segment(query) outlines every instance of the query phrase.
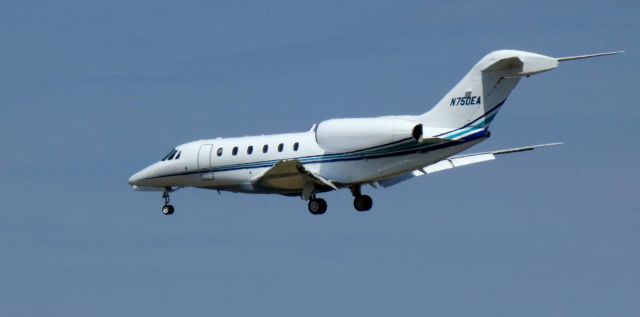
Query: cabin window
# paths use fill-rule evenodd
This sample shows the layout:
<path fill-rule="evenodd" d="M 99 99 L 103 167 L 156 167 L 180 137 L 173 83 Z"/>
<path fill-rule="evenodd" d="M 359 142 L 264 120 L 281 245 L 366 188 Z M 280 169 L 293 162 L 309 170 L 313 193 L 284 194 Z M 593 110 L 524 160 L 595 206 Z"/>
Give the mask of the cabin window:
<path fill-rule="evenodd" d="M 236 156 L 238 152 L 238 148 L 237 146 L 233 148 L 232 151 L 232 155 L 235 156 Z"/>
<path fill-rule="evenodd" d="M 249 146 L 247 149 L 247 154 L 250 155 L 252 154 L 253 150 L 253 146 Z"/>
<path fill-rule="evenodd" d="M 180 158 L 181 152 L 180 150 L 175 157 L 174 159 L 176 159 L 176 160 Z"/>
<path fill-rule="evenodd" d="M 282 143 L 281 142 L 278 146 L 278 152 L 282 152 L 284 148 L 284 144 Z"/>
<path fill-rule="evenodd" d="M 294 151 L 298 151 L 299 147 L 299 143 L 297 142 L 296 141 L 293 145 L 293 149 Z"/>
<path fill-rule="evenodd" d="M 262 151 L 264 152 L 262 153 L 267 153 L 268 151 L 268 145 L 265 144 L 263 147 Z"/>
<path fill-rule="evenodd" d="M 217 155 L 218 157 L 222 156 L 223 152 L 223 148 L 221 147 L 217 149 Z"/>

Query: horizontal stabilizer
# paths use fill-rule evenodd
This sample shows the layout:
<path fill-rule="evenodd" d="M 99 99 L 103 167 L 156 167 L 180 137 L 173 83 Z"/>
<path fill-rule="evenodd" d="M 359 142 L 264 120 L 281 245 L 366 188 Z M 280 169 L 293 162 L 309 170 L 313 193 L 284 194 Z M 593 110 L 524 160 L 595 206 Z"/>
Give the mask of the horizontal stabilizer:
<path fill-rule="evenodd" d="M 595 53 L 596 54 L 580 55 L 576 56 L 564 57 L 556 58 L 559 62 L 575 60 L 592 58 L 597 57 L 613 55 L 624 53 L 626 51 L 611 51 L 613 52 Z"/>

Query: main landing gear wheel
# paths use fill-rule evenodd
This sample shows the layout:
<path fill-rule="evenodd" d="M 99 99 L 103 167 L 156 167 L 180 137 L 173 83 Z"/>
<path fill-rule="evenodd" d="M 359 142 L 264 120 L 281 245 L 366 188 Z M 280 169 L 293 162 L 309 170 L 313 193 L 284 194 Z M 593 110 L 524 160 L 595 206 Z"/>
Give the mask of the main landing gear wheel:
<path fill-rule="evenodd" d="M 371 197 L 367 195 L 361 195 L 354 198 L 354 204 L 353 202 L 354 207 L 356 210 L 361 212 L 370 210 L 372 208 L 373 202 Z"/>
<path fill-rule="evenodd" d="M 358 185 L 350 188 L 353 196 L 354 196 L 354 200 L 353 205 L 356 210 L 361 212 L 370 210 L 372 208 L 373 202 L 370 196 L 366 195 L 362 195 L 361 191 L 361 187 L 362 186 Z"/>
<path fill-rule="evenodd" d="M 174 213 L 174 207 L 172 205 L 168 204 L 162 207 L 162 213 L 165 215 L 170 215 Z"/>
<path fill-rule="evenodd" d="M 308 206 L 309 212 L 315 215 L 319 215 L 325 213 L 327 209 L 327 204 L 325 200 L 320 198 L 314 198 L 309 201 Z"/>

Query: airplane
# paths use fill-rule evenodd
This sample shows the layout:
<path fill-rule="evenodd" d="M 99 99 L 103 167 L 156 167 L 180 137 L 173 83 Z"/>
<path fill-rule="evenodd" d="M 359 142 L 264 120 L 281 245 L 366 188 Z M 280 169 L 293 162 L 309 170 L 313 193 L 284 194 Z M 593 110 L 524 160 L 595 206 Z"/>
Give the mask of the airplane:
<path fill-rule="evenodd" d="M 621 51 L 557 58 L 519 50 L 498 50 L 488 54 L 478 61 L 454 88 L 450 91 L 430 110 L 422 114 L 363 118 L 342 118 L 323 121 L 304 132 L 231 138 L 219 138 L 194 141 L 177 146 L 160 160 L 132 175 L 127 182 L 135 191 L 159 191 L 164 201 L 162 212 L 166 215 L 174 214 L 174 208 L 170 203 L 170 194 L 179 189 L 189 187 L 222 191 L 258 194 L 276 194 L 303 198 L 307 203 L 309 212 L 314 215 L 324 214 L 327 209 L 327 202 L 317 195 L 326 192 L 348 188 L 354 197 L 353 206 L 358 211 L 369 211 L 373 205 L 372 198 L 361 191 L 364 185 L 386 188 L 413 178 L 457 167 L 494 160 L 496 156 L 533 150 L 562 143 L 550 143 L 472 154 L 459 154 L 490 137 L 489 127 L 520 79 L 555 69 L 563 62 L 617 54 Z"/>

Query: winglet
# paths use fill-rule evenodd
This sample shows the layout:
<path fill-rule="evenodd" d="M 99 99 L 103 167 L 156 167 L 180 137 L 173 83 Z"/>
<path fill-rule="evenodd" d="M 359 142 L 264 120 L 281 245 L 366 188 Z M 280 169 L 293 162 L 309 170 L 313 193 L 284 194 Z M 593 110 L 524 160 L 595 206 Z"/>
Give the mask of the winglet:
<path fill-rule="evenodd" d="M 557 58 L 558 62 L 577 60 L 581 59 L 585 59 L 603 56 L 615 55 L 620 54 L 626 52 L 623 50 L 620 51 L 616 51 L 599 53 L 584 55 L 583 55 L 564 57 Z"/>

